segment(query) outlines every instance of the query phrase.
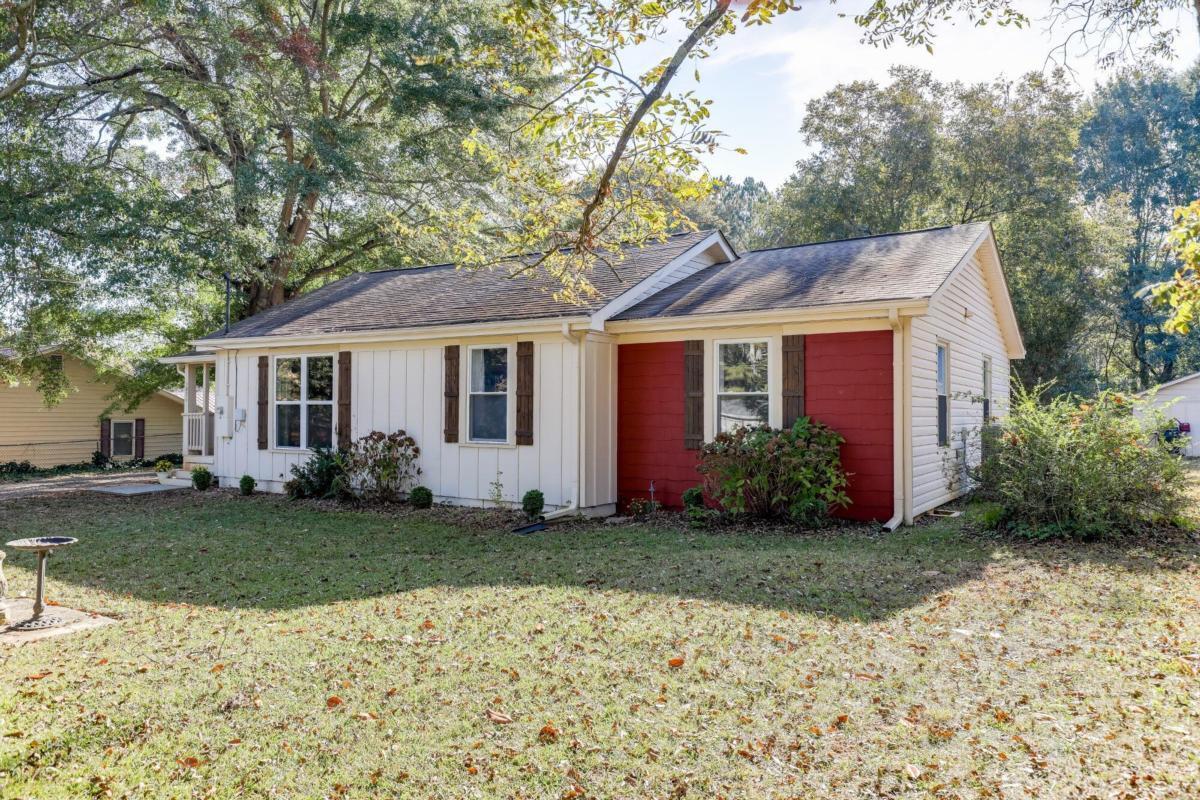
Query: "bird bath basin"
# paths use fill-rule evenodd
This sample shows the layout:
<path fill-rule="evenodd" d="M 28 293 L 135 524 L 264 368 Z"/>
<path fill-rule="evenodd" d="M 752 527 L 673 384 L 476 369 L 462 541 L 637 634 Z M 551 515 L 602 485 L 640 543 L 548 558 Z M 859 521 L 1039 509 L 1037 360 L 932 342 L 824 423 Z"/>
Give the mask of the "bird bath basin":
<path fill-rule="evenodd" d="M 32 610 L 33 614 L 32 618 L 10 625 L 9 630 L 35 630 L 53 627 L 64 623 L 61 617 L 44 614 L 44 605 L 46 562 L 49 555 L 56 549 L 73 545 L 79 541 L 75 538 L 64 536 L 46 536 L 9 541 L 6 546 L 14 550 L 37 553 L 38 557 L 38 566 L 35 598 Z"/>

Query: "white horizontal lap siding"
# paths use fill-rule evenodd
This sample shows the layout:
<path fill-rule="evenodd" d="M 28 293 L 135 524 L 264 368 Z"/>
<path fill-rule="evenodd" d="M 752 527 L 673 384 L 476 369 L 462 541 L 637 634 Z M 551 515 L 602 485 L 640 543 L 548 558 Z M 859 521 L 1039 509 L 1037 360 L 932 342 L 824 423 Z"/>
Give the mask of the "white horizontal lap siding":
<path fill-rule="evenodd" d="M 461 434 L 459 443 L 444 443 L 444 345 L 458 343 L 464 376 L 469 344 L 515 344 L 516 339 L 408 342 L 373 346 L 241 351 L 235 356 L 218 356 L 218 393 L 231 389 L 236 407 L 246 410 L 246 423 L 230 438 L 217 438 L 216 474 L 226 483 L 250 473 L 266 491 L 282 491 L 283 483 L 291 477 L 291 467 L 307 459 L 308 452 L 257 448 L 257 363 L 259 355 L 311 354 L 351 350 L 351 438 L 358 438 L 376 430 L 388 433 L 403 429 L 414 437 L 421 449 L 419 483 L 428 487 L 440 501 L 471 505 L 486 504 L 499 471 L 503 500 L 516 505 L 527 490 L 541 489 L 550 508 L 558 508 L 573 500 L 577 459 L 577 387 L 575 346 L 557 334 L 531 337 L 535 344 L 534 444 L 529 446 L 473 445 Z M 460 380 L 460 420 L 466 425 L 468 383 Z M 516 363 L 510 365 L 511 380 L 516 380 Z"/>
<path fill-rule="evenodd" d="M 1190 457 L 1200 456 L 1200 374 L 1193 377 L 1163 388 L 1157 392 L 1150 406 L 1160 409 L 1169 419 L 1174 419 L 1191 425 L 1192 431 L 1186 454 Z"/>
<path fill-rule="evenodd" d="M 977 463 L 979 454 L 978 437 L 983 421 L 982 403 L 977 400 L 983 393 L 982 376 L 984 357 L 990 356 L 992 363 L 992 403 L 994 416 L 1002 416 L 1008 409 L 1010 365 L 992 298 L 977 256 L 956 275 L 931 305 L 928 314 L 913 319 L 911 348 L 912 392 L 911 415 L 913 495 L 913 514 L 919 514 L 953 499 L 963 492 L 949 485 L 963 446 L 963 433 L 968 434 L 967 458 L 972 463 Z M 951 448 L 939 447 L 937 439 L 936 350 L 939 340 L 949 345 L 949 377 Z"/>

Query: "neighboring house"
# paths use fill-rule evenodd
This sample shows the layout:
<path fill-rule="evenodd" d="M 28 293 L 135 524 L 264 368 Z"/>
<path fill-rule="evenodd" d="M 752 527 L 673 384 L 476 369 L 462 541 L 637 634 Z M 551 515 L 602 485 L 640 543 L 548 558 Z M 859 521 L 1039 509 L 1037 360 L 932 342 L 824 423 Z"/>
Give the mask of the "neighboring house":
<path fill-rule="evenodd" d="M 1025 354 L 989 224 L 984 223 L 736 254 L 718 231 L 679 234 L 660 244 L 628 249 L 614 269 L 598 264 L 591 275 L 598 295 L 583 307 L 554 301 L 549 278 L 510 277 L 502 272 L 457 270 L 451 265 L 357 273 L 194 342 L 195 351 L 170 358 L 192 376 L 215 368 L 213 418 L 194 415 L 192 424 L 216 426 L 211 452 L 192 451 L 187 462 L 209 464 L 224 486 L 249 473 L 266 489 L 279 491 L 312 446 L 343 445 L 373 430 L 407 429 L 421 446 L 422 480 L 442 502 L 486 503 L 497 480 L 504 500 L 516 503 L 528 489 L 542 489 L 549 507 L 605 515 L 632 498 L 647 497 L 678 507 L 683 490 L 700 482 L 695 467 L 700 447 L 720 429 L 739 424 L 786 426 L 807 413 L 844 435 L 843 462 L 850 475 L 848 517 L 900 522 L 956 497 L 970 433 L 981 425 L 985 403 L 1000 416 L 1009 397 L 1009 361 Z"/>
<path fill-rule="evenodd" d="M 94 367 L 85 361 L 66 353 L 52 353 L 53 357 L 65 372 L 70 385 L 66 397 L 58 403 L 48 407 L 36 386 L 24 382 L 18 385 L 0 384 L 0 462 L 27 460 L 40 468 L 89 461 L 98 449 L 117 461 L 139 458 L 153 459 L 162 454 L 180 452 L 179 420 L 182 398 L 167 391 L 160 391 L 130 412 L 111 412 L 105 419 L 100 418 L 109 405 L 113 387 L 99 378 Z M 9 357 L 9 351 L 0 350 L 0 358 Z"/>
<path fill-rule="evenodd" d="M 1141 395 L 1151 397 L 1150 406 L 1160 408 L 1167 418 L 1178 420 L 1189 439 L 1185 454 L 1189 457 L 1200 457 L 1200 398 L 1200 373 L 1195 373 L 1160 385 Z"/>

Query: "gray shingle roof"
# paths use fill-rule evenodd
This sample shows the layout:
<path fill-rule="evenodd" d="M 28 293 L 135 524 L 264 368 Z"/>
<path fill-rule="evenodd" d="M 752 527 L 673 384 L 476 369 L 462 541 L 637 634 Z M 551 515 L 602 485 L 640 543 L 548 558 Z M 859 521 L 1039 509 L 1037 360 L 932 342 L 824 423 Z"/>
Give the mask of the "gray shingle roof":
<path fill-rule="evenodd" d="M 613 317 L 618 320 L 787 309 L 862 302 L 930 298 L 983 232 L 988 229 L 988 222 L 748 252 L 736 261 L 709 267 L 652 296 Z"/>
<path fill-rule="evenodd" d="M 664 242 L 628 248 L 614 272 L 605 265 L 595 265 L 590 278 L 599 295 L 583 306 L 557 301 L 552 296 L 557 284 L 547 276 L 509 278 L 503 270 L 458 270 L 452 265 L 390 270 L 354 274 L 232 325 L 227 334 L 218 329 L 204 340 L 266 336 L 311 335 L 415 327 L 578 316 L 593 312 L 706 238 L 710 231 L 674 235 Z"/>

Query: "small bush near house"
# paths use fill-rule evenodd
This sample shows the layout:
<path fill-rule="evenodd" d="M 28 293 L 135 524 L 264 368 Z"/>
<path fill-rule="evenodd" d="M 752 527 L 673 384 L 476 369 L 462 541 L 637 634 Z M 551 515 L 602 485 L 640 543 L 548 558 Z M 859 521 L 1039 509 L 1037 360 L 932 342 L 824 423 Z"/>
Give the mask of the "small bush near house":
<path fill-rule="evenodd" d="M 307 461 L 291 468 L 292 478 L 284 484 L 285 492 L 293 499 L 340 499 L 350 495 L 350 485 L 347 473 L 345 454 L 328 448 L 315 448 Z"/>
<path fill-rule="evenodd" d="M 21 475 L 34 472 L 36 469 L 30 461 L 25 460 L 23 461 L 12 461 L 0 463 L 0 476 L 11 475 Z"/>
<path fill-rule="evenodd" d="M 687 488 L 683 493 L 681 497 L 685 509 L 704 508 L 704 500 L 703 489 L 698 486 Z"/>
<path fill-rule="evenodd" d="M 191 470 L 191 478 L 193 487 L 200 491 L 205 491 L 212 487 L 213 483 L 213 475 L 205 466 L 197 466 Z"/>
<path fill-rule="evenodd" d="M 627 509 L 628 514 L 636 518 L 643 518 L 648 516 L 659 510 L 660 504 L 656 501 L 640 498 L 633 498 L 628 502 Z"/>
<path fill-rule="evenodd" d="M 92 453 L 91 462 L 92 466 L 102 468 L 109 466 L 111 462 L 111 458 L 100 450 L 97 450 Z"/>
<path fill-rule="evenodd" d="M 850 502 L 845 492 L 847 477 L 840 462 L 840 446 L 845 439 L 830 428 L 807 417 L 797 420 L 791 429 L 743 428 L 718 434 L 713 441 L 704 445 L 697 469 L 704 477 L 704 492 L 728 514 L 787 519 L 797 524 L 812 525 L 823 523 L 835 508 L 848 506 Z"/>
<path fill-rule="evenodd" d="M 174 467 L 181 467 L 183 462 L 183 458 L 181 454 L 177 453 L 167 453 L 159 456 L 159 461 L 166 461 Z"/>
<path fill-rule="evenodd" d="M 532 520 L 536 519 L 542 514 L 545 505 L 544 494 L 539 490 L 534 489 L 526 492 L 522 499 L 522 508 L 527 517 Z"/>
<path fill-rule="evenodd" d="M 422 509 L 426 509 L 431 507 L 433 502 L 433 494 L 429 488 L 422 486 L 416 486 L 409 492 L 409 501 L 415 508 Z"/>
<path fill-rule="evenodd" d="M 155 461 L 154 468 L 155 472 L 162 473 L 170 472 L 174 467 L 171 461 L 164 458 Z"/>
<path fill-rule="evenodd" d="M 345 457 L 345 468 L 351 485 L 359 496 L 365 499 L 387 502 L 396 501 L 400 494 L 422 472 L 416 462 L 420 455 L 420 449 L 414 438 L 401 429 L 391 434 L 374 431 L 354 442 Z"/>
<path fill-rule="evenodd" d="M 1043 403 L 1038 400 L 1044 386 L 1030 391 L 1017 387 L 1008 418 L 984 431 L 982 461 L 974 475 L 980 496 L 1003 507 L 1002 524 L 1016 532 L 1036 539 L 1066 536 L 1083 538 L 1131 532 L 1145 523 L 1174 521 L 1181 517 L 1187 504 L 1185 466 L 1161 435 L 1172 423 L 1145 402 L 1106 392 L 1089 402 L 1065 395 Z"/>
<path fill-rule="evenodd" d="M 256 480 L 248 474 L 241 477 L 239 483 L 239 487 L 240 491 L 243 496 L 249 496 L 254 493 L 256 486 Z"/>

